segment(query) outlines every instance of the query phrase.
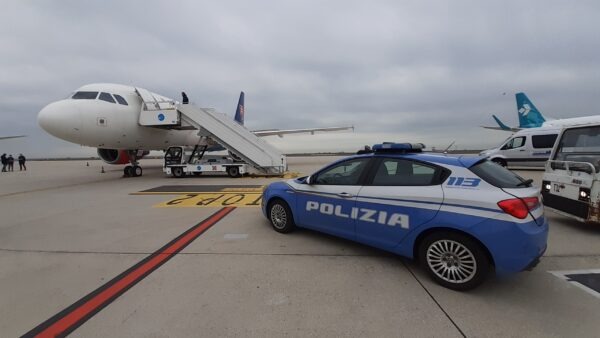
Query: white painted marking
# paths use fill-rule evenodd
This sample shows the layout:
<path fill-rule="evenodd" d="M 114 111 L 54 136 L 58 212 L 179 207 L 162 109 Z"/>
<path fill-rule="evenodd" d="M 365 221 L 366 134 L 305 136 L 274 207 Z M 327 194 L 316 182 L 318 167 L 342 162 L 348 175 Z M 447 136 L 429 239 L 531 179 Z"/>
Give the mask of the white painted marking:
<path fill-rule="evenodd" d="M 229 240 L 236 240 L 247 239 L 249 235 L 247 234 L 225 234 L 224 237 L 224 239 Z"/>
<path fill-rule="evenodd" d="M 572 270 L 552 271 L 548 271 L 548 272 L 565 281 L 576 286 L 599 299 L 600 299 L 600 293 L 578 282 L 573 280 L 569 280 L 565 275 L 580 274 L 600 274 L 600 269 L 584 269 L 582 270 Z"/>

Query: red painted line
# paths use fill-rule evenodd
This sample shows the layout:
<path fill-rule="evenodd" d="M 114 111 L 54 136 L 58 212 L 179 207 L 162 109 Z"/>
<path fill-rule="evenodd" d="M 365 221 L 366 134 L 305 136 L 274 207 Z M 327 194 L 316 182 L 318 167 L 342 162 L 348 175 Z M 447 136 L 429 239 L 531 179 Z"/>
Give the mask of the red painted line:
<path fill-rule="evenodd" d="M 56 316 L 51 318 L 23 336 L 48 337 L 65 336 L 81 325 L 96 313 L 109 304 L 134 285 L 174 256 L 204 232 L 235 209 L 235 207 L 225 207 L 185 232 L 177 238 L 130 269 L 80 300 Z"/>

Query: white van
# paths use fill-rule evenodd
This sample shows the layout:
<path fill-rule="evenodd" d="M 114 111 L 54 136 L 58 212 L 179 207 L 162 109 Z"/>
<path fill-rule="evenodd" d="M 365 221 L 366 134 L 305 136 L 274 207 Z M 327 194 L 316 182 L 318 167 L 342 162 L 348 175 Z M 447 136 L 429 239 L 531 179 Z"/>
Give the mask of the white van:
<path fill-rule="evenodd" d="M 545 128 L 539 127 L 520 130 L 499 145 L 498 147 L 482 151 L 479 155 L 489 158 L 490 160 L 503 166 L 536 167 L 543 168 L 550 155 L 557 137 L 561 130 L 560 128 L 552 127 Z"/>

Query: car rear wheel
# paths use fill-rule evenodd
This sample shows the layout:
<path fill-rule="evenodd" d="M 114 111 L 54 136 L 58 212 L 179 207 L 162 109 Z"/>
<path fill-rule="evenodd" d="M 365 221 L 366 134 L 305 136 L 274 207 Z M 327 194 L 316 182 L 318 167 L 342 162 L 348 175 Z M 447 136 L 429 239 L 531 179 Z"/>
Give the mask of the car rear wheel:
<path fill-rule="evenodd" d="M 269 204 L 268 213 L 269 219 L 272 225 L 274 230 L 281 233 L 288 233 L 294 230 L 295 224 L 293 218 L 292 213 L 288 205 L 282 200 L 274 200 Z"/>
<path fill-rule="evenodd" d="M 479 243 L 464 235 L 452 232 L 442 231 L 431 234 L 422 241 L 419 250 L 419 259 L 420 263 L 437 283 L 448 288 L 461 291 L 475 288 L 484 281 L 490 270 L 491 265 L 486 253 Z"/>

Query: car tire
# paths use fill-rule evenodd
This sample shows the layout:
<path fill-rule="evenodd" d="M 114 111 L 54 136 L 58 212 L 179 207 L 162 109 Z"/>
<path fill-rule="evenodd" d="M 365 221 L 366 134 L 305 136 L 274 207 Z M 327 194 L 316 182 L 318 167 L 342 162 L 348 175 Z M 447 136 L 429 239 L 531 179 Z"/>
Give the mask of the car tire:
<path fill-rule="evenodd" d="M 288 233 L 294 230 L 295 225 L 292 213 L 289 207 L 285 201 L 277 199 L 269 203 L 268 210 L 267 214 L 272 226 L 275 231 L 282 233 Z"/>
<path fill-rule="evenodd" d="M 459 233 L 447 231 L 439 231 L 429 235 L 421 241 L 419 248 L 418 256 L 420 264 L 429 274 L 435 282 L 447 288 L 460 291 L 464 291 L 472 289 L 481 284 L 486 278 L 491 268 L 491 264 L 486 252 L 478 242 L 467 236 Z"/>
<path fill-rule="evenodd" d="M 493 162 L 503 167 L 507 167 L 507 163 L 506 160 L 505 160 L 501 158 L 496 158 L 492 159 L 492 161 Z"/>
<path fill-rule="evenodd" d="M 177 178 L 182 178 L 186 175 L 185 174 L 182 167 L 173 167 L 172 170 L 172 175 Z"/>

